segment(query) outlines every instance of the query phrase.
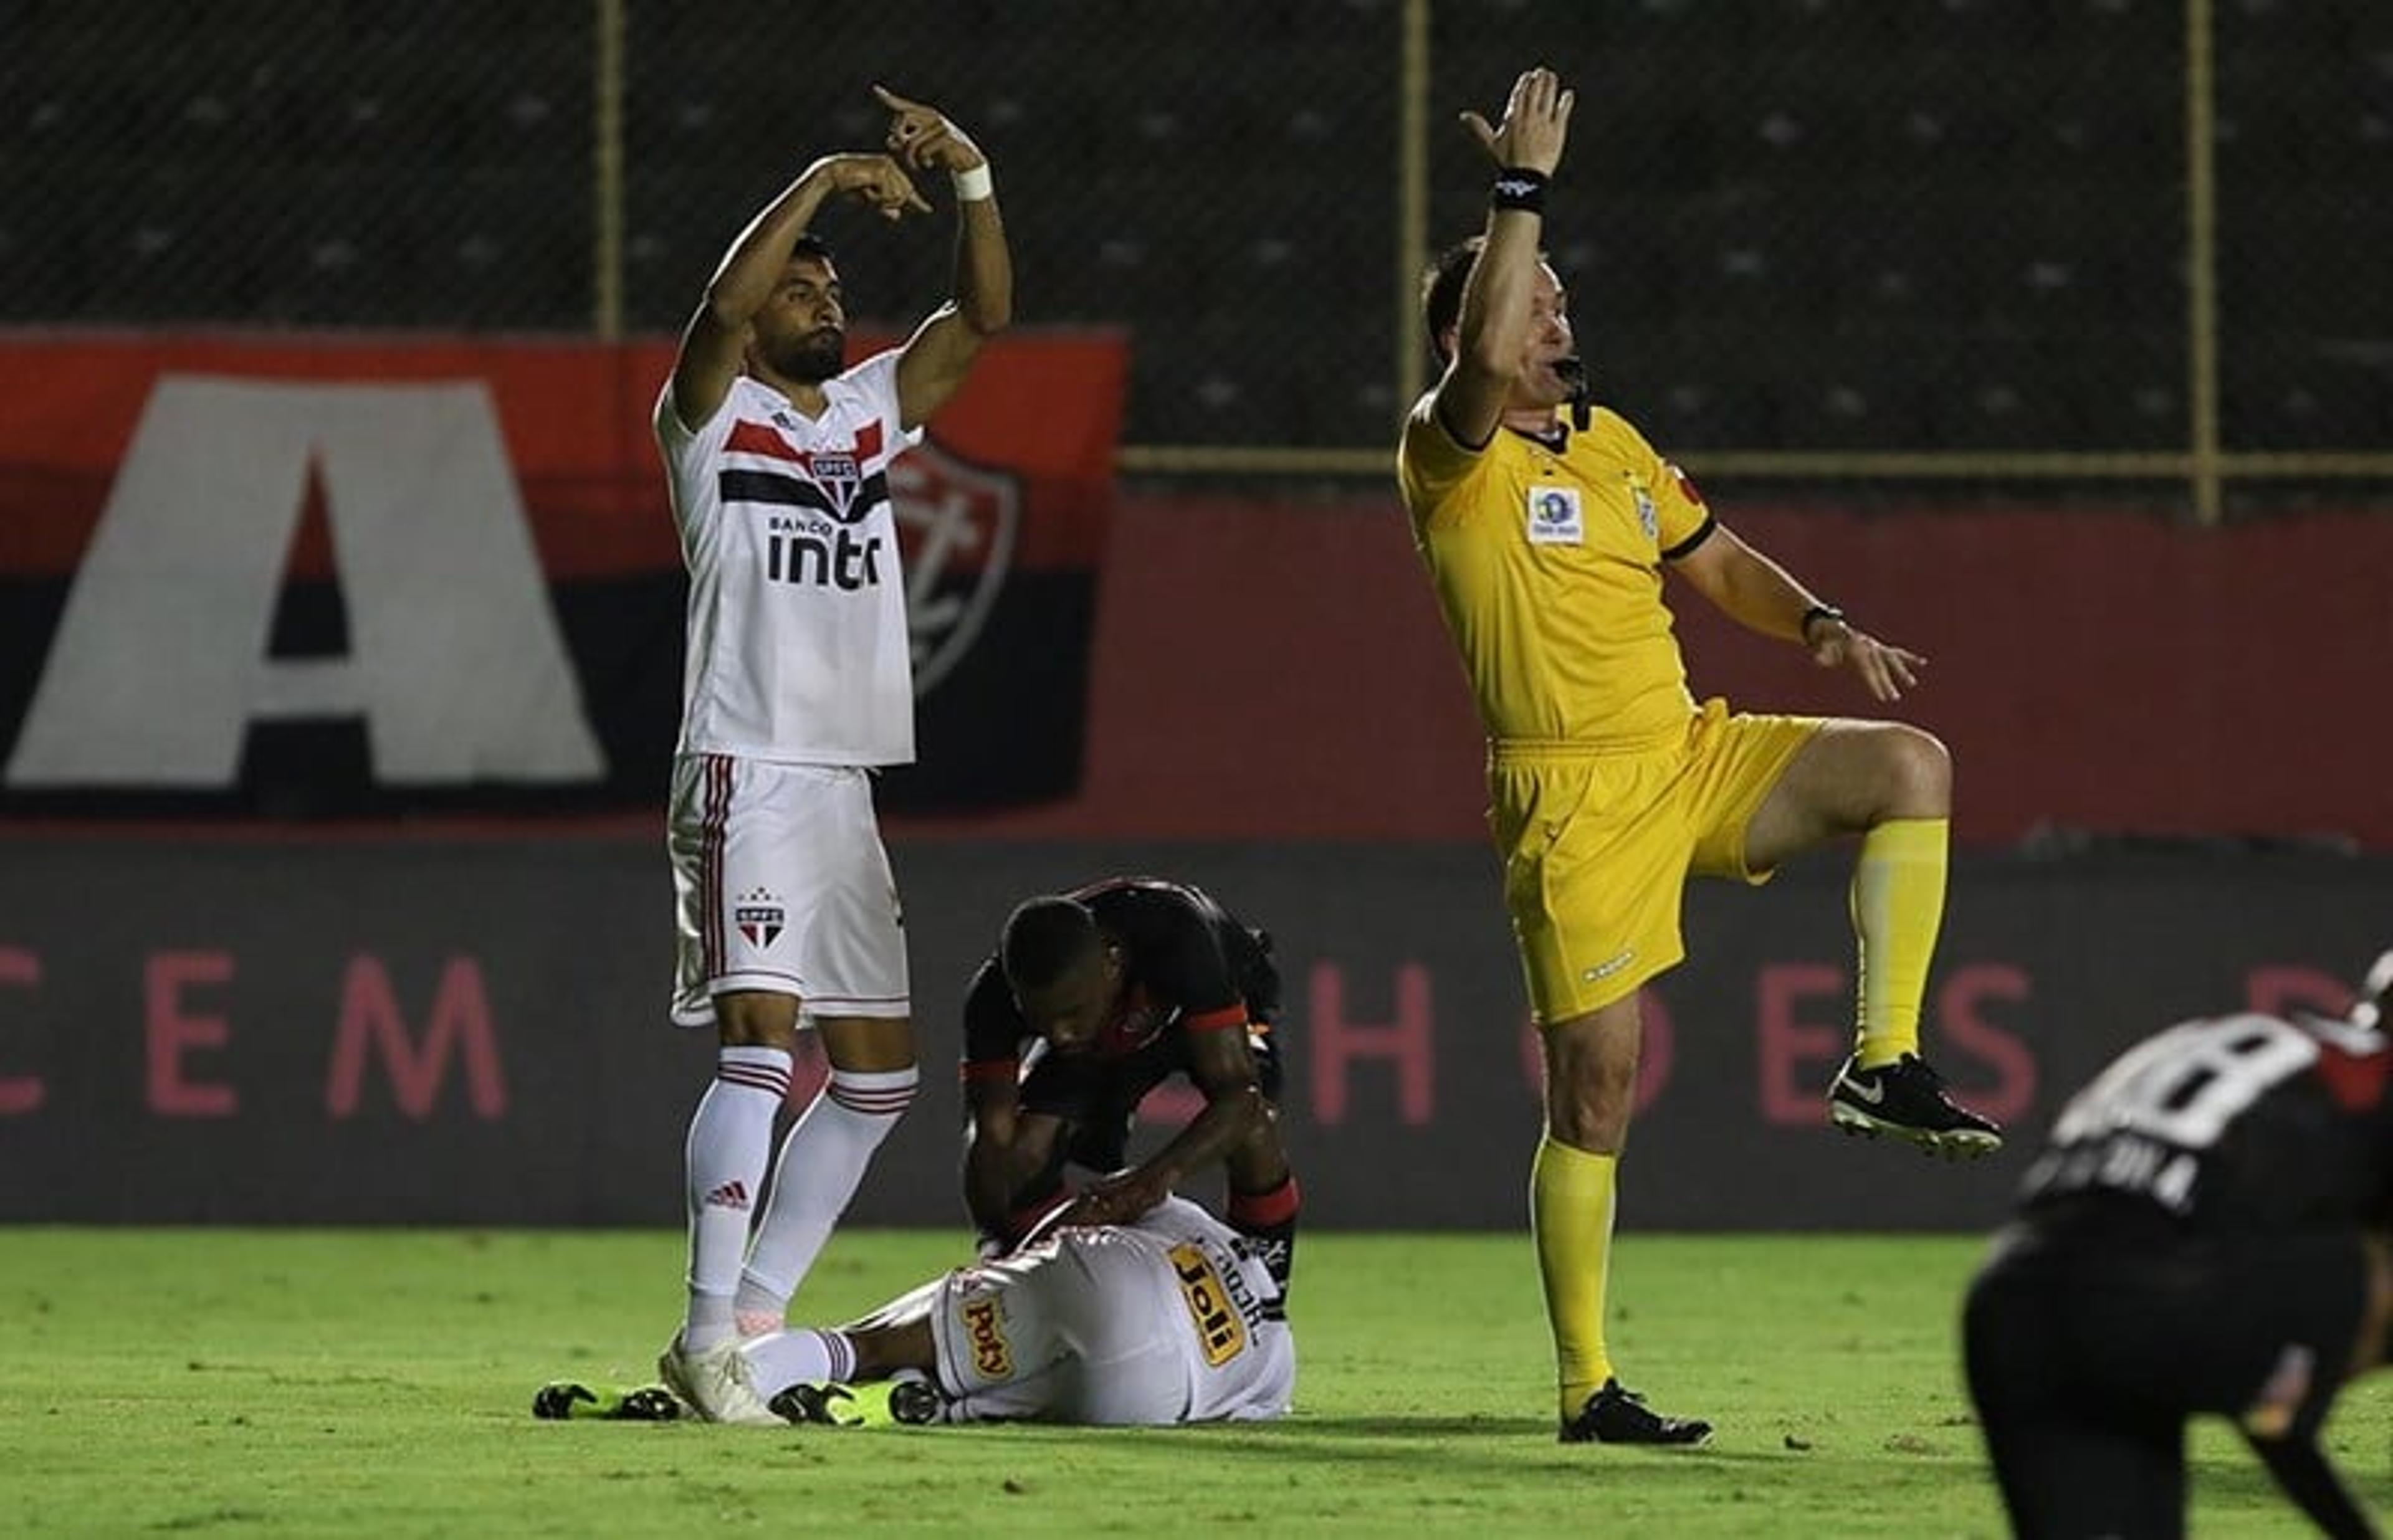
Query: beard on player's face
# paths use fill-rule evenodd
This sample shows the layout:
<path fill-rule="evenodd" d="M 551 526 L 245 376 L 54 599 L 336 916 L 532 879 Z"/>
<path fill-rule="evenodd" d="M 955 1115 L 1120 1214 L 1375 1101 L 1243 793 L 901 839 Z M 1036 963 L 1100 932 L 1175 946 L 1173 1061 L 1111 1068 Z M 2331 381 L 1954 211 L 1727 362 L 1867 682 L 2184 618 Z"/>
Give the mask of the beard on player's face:
<path fill-rule="evenodd" d="M 843 366 L 845 339 L 844 331 L 832 325 L 759 340 L 758 352 L 766 365 L 780 377 L 816 385 L 838 373 Z"/>

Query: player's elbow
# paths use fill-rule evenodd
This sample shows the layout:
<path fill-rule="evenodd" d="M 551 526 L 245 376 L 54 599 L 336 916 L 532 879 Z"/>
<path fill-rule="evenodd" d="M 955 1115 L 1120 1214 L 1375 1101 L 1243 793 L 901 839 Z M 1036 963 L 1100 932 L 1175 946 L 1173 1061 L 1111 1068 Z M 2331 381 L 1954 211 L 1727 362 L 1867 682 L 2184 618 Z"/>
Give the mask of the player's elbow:
<path fill-rule="evenodd" d="M 768 294 L 737 269 L 736 265 L 728 265 L 708 283 L 701 299 L 701 311 L 713 325 L 726 332 L 738 333 L 747 326 L 764 305 Z"/>
<path fill-rule="evenodd" d="M 960 307 L 960 316 L 965 326 L 977 338 L 984 340 L 994 337 L 1009 328 L 1013 320 L 1013 307 L 1010 294 L 992 296 L 975 296 L 972 302 Z"/>

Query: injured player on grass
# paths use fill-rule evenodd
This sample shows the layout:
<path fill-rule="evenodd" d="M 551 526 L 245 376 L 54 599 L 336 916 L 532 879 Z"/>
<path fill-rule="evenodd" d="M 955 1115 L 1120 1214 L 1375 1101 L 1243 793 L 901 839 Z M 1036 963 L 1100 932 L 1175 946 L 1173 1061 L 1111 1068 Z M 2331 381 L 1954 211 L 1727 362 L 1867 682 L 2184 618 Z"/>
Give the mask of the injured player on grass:
<path fill-rule="evenodd" d="M 713 1376 L 705 1402 L 725 1409 L 717 1420 L 748 1425 L 913 1423 L 1017 1420 L 1094 1425 L 1149 1425 L 1278 1417 L 1289 1408 L 1296 1362 L 1281 1289 L 1252 1243 L 1190 1201 L 1173 1196 L 1130 1222 L 1088 1226 L 1064 1222 L 1013 1254 L 944 1274 L 842 1328 L 793 1328 L 736 1342 L 693 1369 Z M 659 1420 L 690 1415 L 700 1400 L 684 1386 L 623 1393 L 561 1383 L 543 1388 L 534 1415 Z"/>

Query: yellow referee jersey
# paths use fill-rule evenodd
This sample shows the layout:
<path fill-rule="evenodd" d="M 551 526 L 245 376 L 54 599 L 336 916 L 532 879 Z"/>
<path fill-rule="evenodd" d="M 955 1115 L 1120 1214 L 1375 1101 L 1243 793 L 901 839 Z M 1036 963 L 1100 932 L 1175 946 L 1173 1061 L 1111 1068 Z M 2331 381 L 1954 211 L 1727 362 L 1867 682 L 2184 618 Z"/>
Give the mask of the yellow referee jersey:
<path fill-rule="evenodd" d="M 1551 445 L 1500 426 L 1483 450 L 1456 444 L 1425 395 L 1407 419 L 1399 449 L 1399 480 L 1414 532 L 1491 740 L 1628 749 L 1651 745 L 1682 731 L 1694 710 L 1662 588 L 1661 562 L 1693 548 L 1711 529 L 1711 517 L 1693 485 L 1621 417 L 1606 410 Z"/>

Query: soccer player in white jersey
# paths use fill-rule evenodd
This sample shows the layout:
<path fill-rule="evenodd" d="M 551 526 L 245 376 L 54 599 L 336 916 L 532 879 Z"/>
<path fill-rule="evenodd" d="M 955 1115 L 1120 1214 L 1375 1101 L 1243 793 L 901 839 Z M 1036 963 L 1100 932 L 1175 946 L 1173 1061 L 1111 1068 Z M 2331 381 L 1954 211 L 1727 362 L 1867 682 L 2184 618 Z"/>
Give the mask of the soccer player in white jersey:
<path fill-rule="evenodd" d="M 748 1340 L 739 1356 L 752 1393 L 790 1421 L 839 1421 L 842 1386 L 911 1374 L 922 1389 L 891 1403 L 900 1421 L 1015 1420 L 1098 1425 L 1145 1425 L 1273 1418 L 1288 1412 L 1296 1377 L 1295 1350 L 1280 1290 L 1259 1247 L 1189 1200 L 1167 1195 L 1157 1207 L 1125 1223 L 1084 1226 L 1066 1222 L 1011 1256 L 950 1272 L 845 1329 L 792 1329 Z"/>
<path fill-rule="evenodd" d="M 673 765 L 669 834 L 679 939 L 673 1018 L 718 1029 L 718 1067 L 690 1122 L 685 1152 L 690 1240 L 687 1313 L 659 1365 L 667 1382 L 710 1420 L 767 1417 L 734 1367 L 740 1337 L 771 1332 L 918 1082 L 899 906 L 872 808 L 869 771 L 914 758 L 910 645 L 886 467 L 961 385 L 983 344 L 1010 320 L 1012 268 L 986 156 L 939 111 L 874 87 L 893 119 L 884 153 L 835 153 L 813 162 L 734 241 L 690 320 L 653 417 L 690 582 L 683 720 Z M 951 176 L 961 229 L 952 295 L 901 346 L 845 369 L 843 293 L 830 253 L 806 228 L 826 201 L 849 196 L 893 220 L 929 207 L 909 174 L 938 170 Z M 773 1159 L 772 1139 L 802 1022 L 819 1032 L 831 1072 Z M 770 1197 L 750 1233 L 772 1164 Z"/>

